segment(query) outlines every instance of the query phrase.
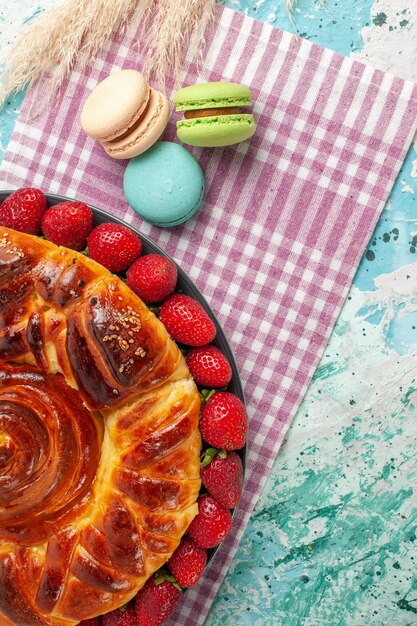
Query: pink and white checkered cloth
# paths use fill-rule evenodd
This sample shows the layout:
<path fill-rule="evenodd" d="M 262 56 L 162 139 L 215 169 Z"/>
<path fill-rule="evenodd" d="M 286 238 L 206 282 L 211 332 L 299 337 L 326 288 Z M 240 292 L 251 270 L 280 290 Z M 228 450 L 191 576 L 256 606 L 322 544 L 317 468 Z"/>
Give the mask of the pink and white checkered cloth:
<path fill-rule="evenodd" d="M 242 378 L 250 420 L 247 474 L 243 499 L 234 520 L 233 530 L 199 584 L 186 592 L 181 608 L 169 623 L 183 626 L 202 625 L 224 576 L 289 425 L 296 412 L 322 354 L 357 267 L 407 151 L 417 125 L 417 86 L 229 10 L 218 7 L 215 23 L 208 29 L 206 55 L 201 69 L 189 58 L 182 79 L 183 85 L 213 80 L 231 80 L 251 86 L 258 129 L 250 142 L 222 149 L 193 149 L 205 173 L 207 190 L 204 206 L 192 220 L 177 228 L 162 230 L 142 222 L 127 205 L 121 189 L 125 163 L 107 158 L 99 145 L 82 133 L 79 123 L 80 108 L 90 90 L 112 70 L 142 65 L 135 31 L 111 41 L 96 62 L 83 74 L 75 67 L 53 109 L 35 117 L 41 86 L 27 95 L 1 169 L 1 187 L 8 188 L 30 185 L 91 203 L 135 225 L 172 255 L 206 296 L 232 346 Z M 175 140 L 174 118 L 163 139 Z"/>

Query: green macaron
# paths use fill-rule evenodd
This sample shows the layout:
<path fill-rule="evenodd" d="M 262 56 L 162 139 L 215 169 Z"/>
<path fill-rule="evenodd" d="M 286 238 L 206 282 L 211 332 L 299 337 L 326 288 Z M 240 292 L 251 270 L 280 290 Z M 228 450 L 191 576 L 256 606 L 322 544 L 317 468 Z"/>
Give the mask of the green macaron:
<path fill-rule="evenodd" d="M 177 135 L 180 140 L 192 146 L 207 147 L 225 146 L 239 143 L 251 137 L 257 128 L 252 114 L 245 109 L 252 104 L 251 91 L 247 87 L 237 83 L 217 82 L 210 82 L 202 84 L 189 86 L 182 89 L 175 94 L 174 99 L 176 110 L 185 112 L 185 118 L 177 122 Z"/>

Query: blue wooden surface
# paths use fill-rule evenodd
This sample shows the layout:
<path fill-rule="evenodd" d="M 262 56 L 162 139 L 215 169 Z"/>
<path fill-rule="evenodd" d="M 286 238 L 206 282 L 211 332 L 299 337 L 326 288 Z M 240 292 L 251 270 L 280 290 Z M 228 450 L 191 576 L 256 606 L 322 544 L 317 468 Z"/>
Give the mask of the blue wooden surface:
<path fill-rule="evenodd" d="M 417 320 L 416 288 L 417 213 L 415 152 L 412 148 L 354 280 L 354 284 L 316 375 L 281 451 L 207 622 L 208 626 L 266 625 L 307 626 L 404 626 L 417 623 L 417 577 L 415 573 L 417 524 L 414 487 L 417 475 L 417 422 L 415 413 Z M 346 55 L 362 52 L 364 27 L 381 28 L 382 34 L 404 42 L 416 12 L 394 0 L 395 10 L 385 11 L 387 0 L 354 0 L 300 1 L 291 21 L 281 0 L 223 0 L 227 6 L 296 33 Z M 3 43 L 9 36 L 11 20 L 16 26 L 55 0 L 42 0 L 37 4 L 23 0 L 19 12 L 0 13 L 0 36 Z M 5 107 L 0 116 L 0 146 L 3 151 L 10 136 L 22 99 L 21 94 Z M 380 55 L 390 55 L 389 45 Z"/>

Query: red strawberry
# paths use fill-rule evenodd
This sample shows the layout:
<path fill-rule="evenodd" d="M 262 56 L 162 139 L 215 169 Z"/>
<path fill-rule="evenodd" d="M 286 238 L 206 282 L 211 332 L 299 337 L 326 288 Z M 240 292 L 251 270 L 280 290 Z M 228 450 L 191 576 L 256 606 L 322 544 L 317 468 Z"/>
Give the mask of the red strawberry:
<path fill-rule="evenodd" d="M 135 607 L 135 603 L 129 603 L 128 605 L 112 611 L 102 616 L 102 622 L 103 626 L 137 626 L 136 614 Z"/>
<path fill-rule="evenodd" d="M 231 509 L 236 507 L 240 499 L 242 493 L 243 471 L 242 462 L 238 454 L 233 451 L 225 452 L 211 448 L 206 451 L 206 456 L 202 463 L 201 472 L 202 483 L 210 494 L 221 504 L 225 507 Z"/>
<path fill-rule="evenodd" d="M 45 196 L 40 190 L 33 188 L 21 188 L 12 193 L 8 198 L 6 198 L 0 206 L 0 225 L 30 234 L 37 235 L 40 230 L 42 217 L 47 207 Z"/>
<path fill-rule="evenodd" d="M 102 622 L 100 617 L 93 617 L 95 618 L 91 618 L 81 621 L 78 626 L 100 626 Z"/>
<path fill-rule="evenodd" d="M 211 446 L 226 450 L 240 449 L 244 446 L 246 438 L 248 426 L 247 417 L 245 407 L 238 397 L 231 393 L 224 391 L 219 391 L 214 394 L 203 408 L 199 425 L 202 437 Z"/>
<path fill-rule="evenodd" d="M 127 285 L 146 303 L 151 303 L 158 302 L 162 300 L 172 293 L 175 288 L 177 280 L 177 269 L 174 263 L 169 259 L 163 256 L 156 254 L 149 254 L 141 257 L 136 260 L 129 269 L 127 273 Z"/>
<path fill-rule="evenodd" d="M 216 329 L 214 324 L 201 305 L 195 300 L 189 296 L 182 294 L 174 294 L 166 299 L 161 306 L 160 315 L 160 319 L 165 326 L 172 338 L 181 343 L 191 346 L 202 346 L 212 341 L 216 334 Z"/>
<path fill-rule="evenodd" d="M 90 257 L 94 260 L 101 264 L 112 272 L 120 272 L 126 270 L 140 254 L 142 250 L 142 244 L 138 236 L 132 231 L 128 227 L 114 223 L 103 223 L 93 229 L 89 236 L 87 241 Z"/>
<path fill-rule="evenodd" d="M 74 250 L 82 250 L 86 245 L 87 238 L 93 227 L 93 214 L 91 209 L 86 205 L 80 202 L 74 202 L 66 201 L 55 205 L 46 211 L 42 219 L 42 229 L 43 233 L 47 239 L 58 245 L 62 245 Z"/>
<path fill-rule="evenodd" d="M 201 576 L 207 562 L 207 555 L 206 550 L 197 545 L 191 537 L 184 536 L 181 541 L 180 545 L 176 549 L 167 563 L 168 567 L 180 586 L 187 588 L 191 587 L 197 583 Z"/>
<path fill-rule="evenodd" d="M 202 347 L 197 347 L 190 350 L 186 358 L 186 362 L 195 381 L 198 385 L 210 388 L 223 387 L 227 386 L 231 379 L 232 375 L 232 369 L 227 359 L 219 349 L 214 346 L 206 346 Z"/>
<path fill-rule="evenodd" d="M 140 626 L 159 626 L 165 622 L 174 612 L 180 600 L 182 592 L 171 582 L 164 577 L 160 583 L 158 576 L 152 576 L 138 593 L 136 597 L 136 608 L 137 624 Z"/>
<path fill-rule="evenodd" d="M 226 536 L 231 528 L 232 518 L 229 510 L 222 505 L 209 494 L 205 494 L 200 496 L 197 502 L 198 504 L 199 512 L 188 527 L 188 533 L 201 548 L 212 548 L 218 545 Z"/>

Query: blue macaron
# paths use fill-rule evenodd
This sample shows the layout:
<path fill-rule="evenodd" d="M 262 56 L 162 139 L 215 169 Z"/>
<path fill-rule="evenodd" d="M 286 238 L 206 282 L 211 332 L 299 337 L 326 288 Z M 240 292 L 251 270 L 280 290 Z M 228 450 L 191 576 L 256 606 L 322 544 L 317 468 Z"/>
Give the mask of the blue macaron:
<path fill-rule="evenodd" d="M 192 154 L 181 145 L 170 142 L 158 142 L 145 152 L 129 161 L 124 176 L 124 192 L 129 205 L 145 220 L 154 225 L 162 227 L 171 227 L 182 223 L 192 217 L 199 208 L 203 200 L 204 194 L 204 176 L 200 166 Z"/>

